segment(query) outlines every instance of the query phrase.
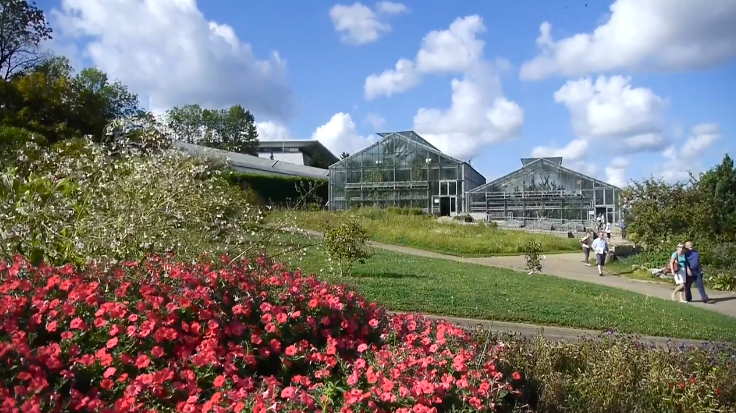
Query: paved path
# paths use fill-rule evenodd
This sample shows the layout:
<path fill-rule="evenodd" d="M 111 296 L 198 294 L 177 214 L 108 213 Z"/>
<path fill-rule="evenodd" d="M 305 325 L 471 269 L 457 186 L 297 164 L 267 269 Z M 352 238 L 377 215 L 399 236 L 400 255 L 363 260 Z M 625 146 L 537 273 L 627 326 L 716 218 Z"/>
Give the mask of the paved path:
<path fill-rule="evenodd" d="M 659 283 L 635 281 L 613 275 L 598 276 L 596 267 L 586 267 L 582 261 L 582 252 L 576 253 L 555 254 L 549 255 L 542 261 L 543 273 L 569 279 L 617 288 L 653 297 L 670 300 L 673 287 Z M 502 267 L 516 270 L 524 271 L 525 261 L 523 256 L 502 256 L 479 258 L 472 258 L 460 257 L 428 251 L 410 247 L 382 243 L 370 241 L 369 245 L 373 247 L 409 255 L 496 267 Z M 681 305 L 690 305 L 721 313 L 729 316 L 736 317 L 736 293 L 706 290 L 709 296 L 713 301 L 712 305 L 695 302 Z M 315 231 L 303 231 L 310 235 L 317 236 L 323 235 Z M 692 287 L 694 299 L 700 298 L 697 289 Z"/>
<path fill-rule="evenodd" d="M 501 322 L 453 317 L 437 316 L 422 314 L 429 319 L 442 320 L 465 327 L 472 328 L 478 327 L 500 333 L 510 333 L 532 338 L 540 335 L 551 341 L 560 341 L 575 342 L 584 336 L 595 337 L 602 333 L 598 331 L 546 326 L 518 323 Z M 640 336 L 640 341 L 645 342 L 650 342 L 660 345 L 665 345 L 669 343 L 679 344 L 683 343 L 689 345 L 699 345 L 708 342 L 700 340 L 647 336 Z"/>

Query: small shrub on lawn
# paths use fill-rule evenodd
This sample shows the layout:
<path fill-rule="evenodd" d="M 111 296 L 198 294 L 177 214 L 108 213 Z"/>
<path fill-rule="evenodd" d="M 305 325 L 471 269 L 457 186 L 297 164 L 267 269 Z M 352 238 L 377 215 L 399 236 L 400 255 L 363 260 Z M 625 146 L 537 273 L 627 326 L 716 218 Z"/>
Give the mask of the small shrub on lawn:
<path fill-rule="evenodd" d="M 532 241 L 525 245 L 524 251 L 525 261 L 525 267 L 527 271 L 532 272 L 542 272 L 541 253 L 541 247 L 539 243 Z"/>
<path fill-rule="evenodd" d="M 371 252 L 366 246 L 368 238 L 366 231 L 354 218 L 348 218 L 336 225 L 332 224 L 327 225 L 324 232 L 324 247 L 331 261 L 334 261 L 338 265 L 337 272 L 339 276 L 350 274 L 351 267 L 357 262 L 362 263 L 371 256 Z"/>
<path fill-rule="evenodd" d="M 150 257 L 142 262 L 125 262 L 110 268 L 90 266 L 83 274 L 70 267 L 33 266 L 20 256 L 13 262 L 0 264 L 0 410 L 11 412 L 208 412 L 389 412 L 510 411 L 524 393 L 520 387 L 523 378 L 500 363 L 503 346 L 479 346 L 466 331 L 451 325 L 406 315 L 387 318 L 383 310 L 345 287 L 327 284 L 259 258 L 254 262 L 238 262 L 228 265 L 203 260 L 196 264 L 180 264 L 161 257 Z"/>

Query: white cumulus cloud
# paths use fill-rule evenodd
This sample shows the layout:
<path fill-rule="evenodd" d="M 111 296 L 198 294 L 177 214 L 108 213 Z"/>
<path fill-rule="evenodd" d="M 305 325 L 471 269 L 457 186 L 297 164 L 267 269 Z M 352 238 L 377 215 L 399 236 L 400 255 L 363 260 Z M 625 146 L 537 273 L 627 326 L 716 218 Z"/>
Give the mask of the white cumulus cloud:
<path fill-rule="evenodd" d="M 690 134 L 684 142 L 679 145 L 675 143 L 668 147 L 662 152 L 662 157 L 666 160 L 657 170 L 658 175 L 667 181 L 671 182 L 685 180 L 689 179 L 689 172 L 696 173 L 703 170 L 702 164 L 698 161 L 704 154 L 709 149 L 721 138 L 720 128 L 718 124 L 712 123 L 702 123 L 691 128 Z"/>
<path fill-rule="evenodd" d="M 454 74 L 461 75 L 451 80 L 452 97 L 450 106 L 445 108 L 424 107 L 419 109 L 414 117 L 414 130 L 442 151 L 452 156 L 465 159 L 475 154 L 487 145 L 516 137 L 523 127 L 524 113 L 520 106 L 504 96 L 499 73 L 511 66 L 504 59 L 486 60 L 483 51 L 485 42 L 477 37 L 486 30 L 482 18 L 476 15 L 454 19 L 447 29 L 432 31 L 425 35 L 414 60 L 400 59 L 394 69 L 368 76 L 365 85 L 365 94 L 367 99 L 397 94 L 416 86 L 426 74 Z"/>
<path fill-rule="evenodd" d="M 463 73 L 476 65 L 482 59 L 484 44 L 477 36 L 486 30 L 481 17 L 474 15 L 456 19 L 451 23 L 448 29 L 431 31 L 423 39 L 419 50 L 414 61 L 406 58 L 399 59 L 394 69 L 390 69 L 378 74 L 371 74 L 366 79 L 364 87 L 365 97 L 370 100 L 382 96 L 388 97 L 407 90 L 419 84 L 423 75 L 433 73 Z"/>
<path fill-rule="evenodd" d="M 387 20 L 389 16 L 407 12 L 408 10 L 404 4 L 385 1 L 377 3 L 375 11 L 361 3 L 355 3 L 351 5 L 345 5 L 339 4 L 332 7 L 329 12 L 329 15 L 334 27 L 335 31 L 341 35 L 341 40 L 345 43 L 356 45 L 366 44 L 377 41 L 382 35 L 391 31 L 391 26 Z"/>
<path fill-rule="evenodd" d="M 200 12 L 194 0 L 61 0 L 60 6 L 51 13 L 59 35 L 58 42 L 70 41 L 84 42 L 83 51 L 91 60 L 92 64 L 127 85 L 134 91 L 147 98 L 152 109 L 163 110 L 179 105 L 197 103 L 207 107 L 220 108 L 239 103 L 261 117 L 286 120 L 293 114 L 292 89 L 286 77 L 286 63 L 275 51 L 265 58 L 258 58 L 253 52 L 250 44 L 239 39 L 232 27 L 209 20 Z"/>
<path fill-rule="evenodd" d="M 732 0 L 711 0 L 705 3 L 699 0 L 617 0 L 610 7 L 610 17 L 590 33 L 580 33 L 555 41 L 552 35 L 552 28 L 549 22 L 542 23 L 537 41 L 541 53 L 521 66 L 520 78 L 530 80 L 543 79 L 554 75 L 575 76 L 619 70 L 671 71 L 700 69 L 714 66 L 728 61 L 736 56 L 736 3 Z"/>

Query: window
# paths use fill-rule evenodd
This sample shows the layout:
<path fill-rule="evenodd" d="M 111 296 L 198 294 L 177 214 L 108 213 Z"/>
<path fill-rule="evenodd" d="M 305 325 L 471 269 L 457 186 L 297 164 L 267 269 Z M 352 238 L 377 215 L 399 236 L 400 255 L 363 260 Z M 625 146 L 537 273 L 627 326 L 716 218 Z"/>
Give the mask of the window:
<path fill-rule="evenodd" d="M 448 195 L 448 182 L 440 182 L 440 195 Z"/>
<path fill-rule="evenodd" d="M 453 181 L 451 182 L 449 182 L 449 195 L 457 195 L 457 182 Z"/>

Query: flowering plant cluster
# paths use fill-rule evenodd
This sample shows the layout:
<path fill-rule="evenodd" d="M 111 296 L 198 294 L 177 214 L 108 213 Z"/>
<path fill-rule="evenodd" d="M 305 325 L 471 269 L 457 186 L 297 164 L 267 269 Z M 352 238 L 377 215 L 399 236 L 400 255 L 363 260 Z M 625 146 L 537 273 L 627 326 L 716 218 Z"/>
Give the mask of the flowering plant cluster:
<path fill-rule="evenodd" d="M 479 347 L 463 329 L 409 315 L 386 316 L 384 310 L 344 286 L 330 285 L 261 258 L 251 262 L 221 257 L 221 262 L 175 263 L 170 256 L 151 256 L 141 262 L 124 262 L 111 267 L 88 266 L 82 273 L 70 266 L 33 265 L 20 255 L 11 262 L 0 262 L 0 412 L 268 412 L 386 412 L 503 411 L 515 408 L 522 393 L 522 376 L 502 365 L 503 344 Z"/>

